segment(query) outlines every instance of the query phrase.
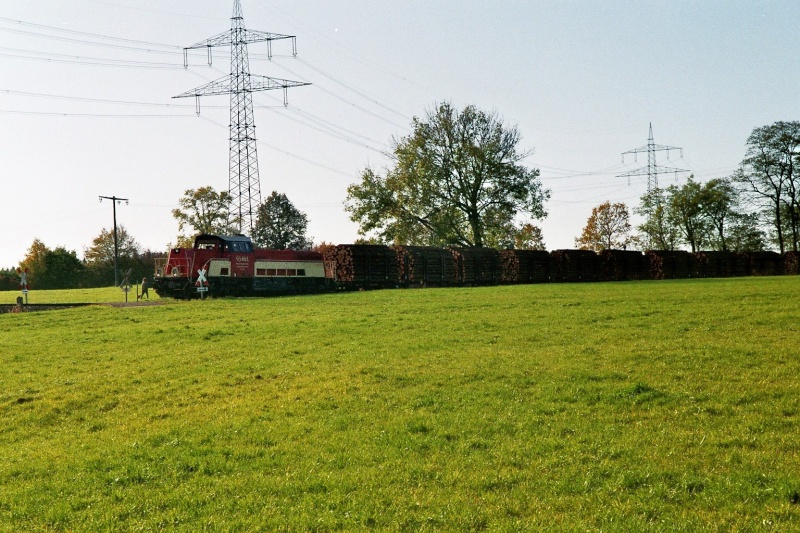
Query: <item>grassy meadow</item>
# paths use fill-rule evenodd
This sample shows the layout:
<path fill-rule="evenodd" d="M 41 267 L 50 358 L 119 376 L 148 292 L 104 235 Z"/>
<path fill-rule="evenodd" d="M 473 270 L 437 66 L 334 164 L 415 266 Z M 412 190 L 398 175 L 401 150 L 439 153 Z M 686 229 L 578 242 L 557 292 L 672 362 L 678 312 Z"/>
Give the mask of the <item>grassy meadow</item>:
<path fill-rule="evenodd" d="M 224 299 L 132 307 L 93 306 L 55 311 L 0 315 L 0 531 L 355 531 L 800 531 L 800 276 L 366 292 L 266 299 Z M 17 293 L 0 293 L 1 301 L 13 302 Z M 91 291 L 75 300 L 100 301 Z"/>
<path fill-rule="evenodd" d="M 28 294 L 28 304 L 59 304 L 64 303 L 68 304 L 75 303 L 126 303 L 126 295 L 119 287 L 112 287 L 65 290 L 31 290 Z M 7 304 L 15 304 L 17 297 L 22 296 L 21 291 L 0 291 L 0 305 Z M 127 302 L 137 302 L 137 290 L 141 291 L 140 287 L 134 285 L 127 294 Z M 148 298 L 154 301 L 160 299 L 153 289 L 149 289 Z"/>

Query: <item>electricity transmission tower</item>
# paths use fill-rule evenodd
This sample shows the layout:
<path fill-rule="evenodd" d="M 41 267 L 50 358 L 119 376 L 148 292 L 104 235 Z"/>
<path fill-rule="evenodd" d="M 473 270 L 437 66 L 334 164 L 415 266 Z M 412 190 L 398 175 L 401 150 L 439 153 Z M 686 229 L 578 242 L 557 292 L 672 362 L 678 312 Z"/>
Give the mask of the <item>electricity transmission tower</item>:
<path fill-rule="evenodd" d="M 268 58 L 272 57 L 271 42 L 277 40 L 291 39 L 293 52 L 296 58 L 296 36 L 291 36 L 245 29 L 240 0 L 234 0 L 231 30 L 184 48 L 184 67 L 188 67 L 188 50 L 206 48 L 208 52 L 208 64 L 211 65 L 211 48 L 222 46 L 230 46 L 231 53 L 230 74 L 172 98 L 196 97 L 196 113 L 200 113 L 199 96 L 230 94 L 229 151 L 229 193 L 233 199 L 228 221 L 239 226 L 240 230 L 252 233 L 256 218 L 256 212 L 261 201 L 252 95 L 256 91 L 284 89 L 284 105 L 287 105 L 287 88 L 311 84 L 250 74 L 247 43 L 267 42 Z"/>
<path fill-rule="evenodd" d="M 650 122 L 648 144 L 642 147 L 622 153 L 622 160 L 624 164 L 625 154 L 635 154 L 647 152 L 648 156 L 648 163 L 647 167 L 639 168 L 617 176 L 618 177 L 648 176 L 648 194 L 659 188 L 658 181 L 658 174 L 669 173 L 673 173 L 688 172 L 688 170 L 671 167 L 660 166 L 656 164 L 656 152 L 661 151 L 667 151 L 668 155 L 670 150 L 679 150 L 682 158 L 683 154 L 682 148 L 672 146 L 658 145 L 654 143 L 652 128 L 652 124 Z"/>

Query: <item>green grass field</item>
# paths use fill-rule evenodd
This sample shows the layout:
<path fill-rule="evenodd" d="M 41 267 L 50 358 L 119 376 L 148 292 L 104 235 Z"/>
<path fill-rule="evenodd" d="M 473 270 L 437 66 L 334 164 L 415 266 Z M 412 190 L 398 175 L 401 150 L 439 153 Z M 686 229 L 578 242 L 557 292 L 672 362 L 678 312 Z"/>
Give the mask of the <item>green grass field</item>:
<path fill-rule="evenodd" d="M 131 308 L 100 306 L 0 316 L 0 531 L 275 531 L 392 530 L 403 531 L 800 531 L 800 297 L 800 277 L 728 279 L 365 292 L 293 298 L 192 301 Z M 15 293 L 1 293 L 2 301 L 14 302 Z M 101 299 L 90 292 L 76 300 Z"/>
<path fill-rule="evenodd" d="M 31 290 L 28 294 L 28 304 L 90 303 L 126 303 L 126 295 L 120 288 L 116 287 L 66 290 Z M 0 305 L 11 305 L 16 303 L 17 297 L 22 296 L 20 291 L 0 291 Z M 135 286 L 128 291 L 127 302 L 136 302 L 139 287 Z M 148 297 L 154 301 L 160 299 L 154 290 L 148 290 Z"/>

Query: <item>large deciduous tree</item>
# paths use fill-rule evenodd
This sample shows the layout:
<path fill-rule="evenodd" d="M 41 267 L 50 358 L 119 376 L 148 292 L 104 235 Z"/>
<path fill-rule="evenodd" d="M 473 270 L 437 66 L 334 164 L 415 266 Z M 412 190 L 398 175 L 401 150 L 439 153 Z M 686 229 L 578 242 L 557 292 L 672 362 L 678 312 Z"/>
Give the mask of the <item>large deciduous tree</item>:
<path fill-rule="evenodd" d="M 627 206 L 623 203 L 612 203 L 608 201 L 594 208 L 580 237 L 575 239 L 575 245 L 582 249 L 598 251 L 613 249 L 625 249 L 631 241 L 631 226 L 629 220 L 629 212 Z"/>
<path fill-rule="evenodd" d="M 780 252 L 783 253 L 787 247 L 787 236 L 792 249 L 797 252 L 800 241 L 800 178 L 799 172 L 800 142 L 800 122 L 778 122 L 754 129 L 747 141 L 746 155 L 739 170 L 732 177 L 740 192 L 768 213 Z"/>
<path fill-rule="evenodd" d="M 40 239 L 36 238 L 31 245 L 27 252 L 25 257 L 20 264 L 20 269 L 24 271 L 27 270 L 27 279 L 30 284 L 35 283 L 38 276 L 42 275 L 45 271 L 45 256 L 51 251 Z"/>
<path fill-rule="evenodd" d="M 642 248 L 653 250 L 674 250 L 678 240 L 678 230 L 670 223 L 667 197 L 663 189 L 655 188 L 641 197 L 640 205 L 633 211 L 644 218 L 644 222 L 636 228 L 641 233 L 637 240 Z"/>
<path fill-rule="evenodd" d="M 742 217 L 739 211 L 739 198 L 736 190 L 728 179 L 713 179 L 703 184 L 701 192 L 701 203 L 703 207 L 703 212 L 709 227 L 708 241 L 713 249 L 725 251 L 729 250 L 728 237 L 734 226 L 743 229 L 748 219 Z"/>
<path fill-rule="evenodd" d="M 679 231 L 683 241 L 690 246 L 692 253 L 699 251 L 707 239 L 710 229 L 710 225 L 704 210 L 704 203 L 703 186 L 693 180 L 693 176 L 690 176 L 686 183 L 681 186 L 673 185 L 667 188 L 667 192 L 669 205 L 668 210 L 668 222 Z"/>
<path fill-rule="evenodd" d="M 238 232 L 236 221 L 229 223 L 229 210 L 232 198 L 228 192 L 218 192 L 209 186 L 186 190 L 183 197 L 179 201 L 180 208 L 174 209 L 172 215 L 178 222 L 179 230 L 182 234 L 178 240 L 187 239 L 183 234 L 184 230 L 189 230 L 194 234 L 229 234 Z"/>
<path fill-rule="evenodd" d="M 93 239 L 92 246 L 84 250 L 84 258 L 88 266 L 113 265 L 115 254 L 115 243 L 114 230 L 103 228 L 98 236 Z M 136 256 L 140 253 L 140 246 L 133 237 L 122 224 L 117 227 L 117 251 L 119 258 L 128 258 Z"/>
<path fill-rule="evenodd" d="M 41 289 L 68 289 L 77 288 L 85 284 L 85 267 L 83 262 L 78 259 L 76 252 L 59 246 L 47 253 L 44 258 L 45 268 L 44 273 L 40 275 L 37 281 L 37 287 Z"/>
<path fill-rule="evenodd" d="M 270 195 L 258 208 L 257 217 L 252 236 L 254 241 L 258 246 L 275 249 L 295 249 L 302 250 L 311 249 L 312 241 L 307 235 L 308 217 L 291 203 L 285 194 L 273 191 Z"/>
<path fill-rule="evenodd" d="M 484 112 L 471 105 L 458 112 L 451 103 L 443 103 L 428 113 L 424 119 L 414 118 L 412 125 L 412 133 L 393 142 L 394 166 L 381 175 L 369 168 L 362 171 L 361 182 L 349 187 L 345 207 L 353 221 L 359 223 L 361 235 L 372 233 L 385 242 L 430 245 L 454 244 L 471 247 L 509 245 L 520 228 L 516 220 L 517 215 L 525 214 L 535 219 L 546 217 L 544 205 L 550 194 L 540 183 L 538 169 L 529 169 L 522 163 L 529 153 L 518 148 L 522 137 L 516 127 L 506 125 L 496 114 Z"/>
<path fill-rule="evenodd" d="M 90 279 L 90 284 L 104 286 L 113 284 L 122 280 L 122 274 L 138 266 L 140 262 L 141 247 L 124 226 L 120 225 L 117 229 L 117 237 L 118 271 L 115 276 L 114 270 L 115 260 L 114 230 L 103 228 L 98 236 L 93 239 L 92 244 L 89 248 L 84 249 L 84 258 Z"/>

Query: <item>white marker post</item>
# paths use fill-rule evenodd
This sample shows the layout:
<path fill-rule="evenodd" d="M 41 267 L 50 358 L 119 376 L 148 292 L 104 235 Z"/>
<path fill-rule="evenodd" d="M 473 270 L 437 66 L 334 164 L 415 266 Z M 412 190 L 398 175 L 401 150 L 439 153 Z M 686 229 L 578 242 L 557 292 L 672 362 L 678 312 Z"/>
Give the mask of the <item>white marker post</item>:
<path fill-rule="evenodd" d="M 128 294 L 131 288 L 131 285 L 129 280 L 132 270 L 133 269 L 129 269 L 126 273 L 123 281 L 120 287 L 125 294 L 125 303 L 128 303 Z"/>
<path fill-rule="evenodd" d="M 197 271 L 198 275 L 198 278 L 195 284 L 197 287 L 197 292 L 200 293 L 201 299 L 204 299 L 206 294 L 209 289 L 209 284 L 205 276 L 207 272 L 204 268 Z"/>
<path fill-rule="evenodd" d="M 27 281 L 28 270 L 27 267 L 24 271 L 19 268 L 16 270 L 20 274 L 21 280 L 19 285 L 22 293 L 25 299 L 25 305 L 28 305 L 28 297 L 29 287 Z"/>

